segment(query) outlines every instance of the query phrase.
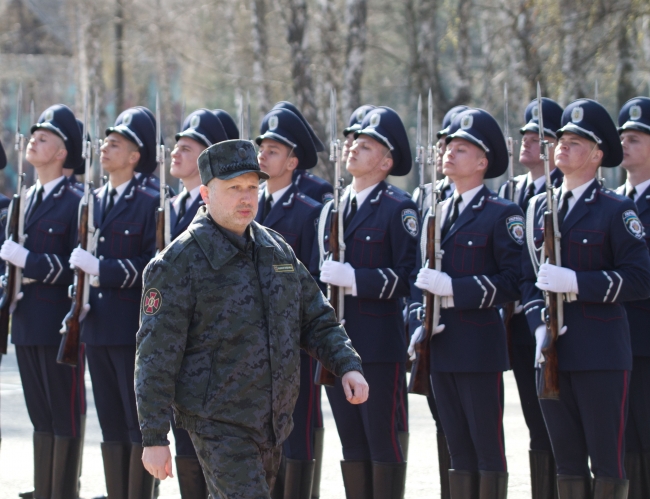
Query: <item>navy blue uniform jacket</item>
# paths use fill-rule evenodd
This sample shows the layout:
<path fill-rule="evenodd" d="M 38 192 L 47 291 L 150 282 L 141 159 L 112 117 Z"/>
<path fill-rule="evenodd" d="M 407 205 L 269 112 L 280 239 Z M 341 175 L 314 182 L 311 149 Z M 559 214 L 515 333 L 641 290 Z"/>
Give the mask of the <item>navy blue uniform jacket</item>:
<path fill-rule="evenodd" d="M 205 204 L 201 196 L 199 194 L 197 197 L 187 209 L 182 218 L 178 221 L 176 210 L 171 206 L 170 213 L 171 237 L 172 241 L 185 231 L 194 218 L 199 208 Z M 174 196 L 171 200 L 172 205 L 178 196 Z"/>
<path fill-rule="evenodd" d="M 574 301 L 564 303 L 564 322 L 568 331 L 557 340 L 557 350 L 560 370 L 569 371 L 600 370 L 630 370 L 632 366 L 632 354 L 627 316 L 623 302 L 644 299 L 650 297 L 650 257 L 636 213 L 634 201 L 603 188 L 594 180 L 566 217 L 560 228 L 562 236 L 561 252 L 562 266 L 576 270 L 579 293 Z M 544 303 L 543 293 L 535 286 L 536 278 L 527 245 L 522 260 L 522 301 L 531 332 L 543 323 L 541 313 Z M 534 239 L 536 248 L 541 248 L 543 241 L 543 215 L 546 208 L 546 196 L 535 196 Z"/>
<path fill-rule="evenodd" d="M 63 179 L 43 200 L 41 204 L 25 222 L 25 248 L 30 250 L 23 273 L 22 298 L 12 316 L 12 340 L 14 344 L 26 346 L 41 345 L 58 345 L 61 340 L 60 331 L 63 319 L 71 307 L 71 301 L 68 296 L 68 287 L 73 281 L 74 274 L 69 265 L 70 254 L 77 245 L 77 231 L 78 209 L 82 193 L 67 180 Z M 34 187 L 27 194 L 27 210 Z"/>
<path fill-rule="evenodd" d="M 344 306 L 345 327 L 354 347 L 365 362 L 405 362 L 406 352 L 402 299 L 409 296 L 409 276 L 414 267 L 419 224 L 416 206 L 407 193 L 383 181 L 378 184 L 358 210 L 345 232 L 344 239 L 346 246 L 345 259 L 355 270 L 357 296 L 346 295 Z M 331 217 L 327 218 L 325 234 L 329 234 Z"/>
<path fill-rule="evenodd" d="M 95 191 L 95 224 L 100 231 L 97 246 L 96 255 L 100 260 L 100 275 L 90 290 L 90 310 L 82 325 L 82 341 L 92 346 L 126 345 L 134 345 L 139 324 L 139 313 L 142 288 L 142 272 L 155 253 L 155 216 L 159 203 L 159 193 L 143 186 L 134 177 L 105 220 L 101 222 L 103 201 L 109 184 Z"/>
<path fill-rule="evenodd" d="M 333 188 L 331 184 L 325 180 L 313 174 L 306 170 L 294 170 L 292 177 L 292 181 L 299 191 L 320 203 L 324 203 L 333 198 Z"/>

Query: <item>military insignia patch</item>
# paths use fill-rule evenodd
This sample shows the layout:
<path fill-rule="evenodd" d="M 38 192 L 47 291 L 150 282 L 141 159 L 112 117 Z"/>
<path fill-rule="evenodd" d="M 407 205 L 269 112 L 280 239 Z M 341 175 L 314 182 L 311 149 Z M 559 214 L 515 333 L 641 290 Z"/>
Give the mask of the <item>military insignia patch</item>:
<path fill-rule="evenodd" d="M 581 122 L 584 116 L 584 111 L 582 107 L 578 106 L 572 110 L 571 115 L 571 122 L 576 123 Z"/>
<path fill-rule="evenodd" d="M 406 209 L 402 211 L 402 219 L 403 225 L 408 234 L 414 237 L 418 236 L 419 228 L 417 214 L 415 210 L 411 209 Z"/>
<path fill-rule="evenodd" d="M 508 232 L 512 238 L 517 244 L 522 245 L 524 244 L 525 235 L 524 224 L 524 220 L 523 216 L 517 215 L 506 218 L 506 224 Z"/>
<path fill-rule="evenodd" d="M 276 273 L 292 273 L 294 272 L 294 268 L 292 264 L 282 264 L 278 265 L 273 265 L 273 268 Z"/>
<path fill-rule="evenodd" d="M 322 203 L 324 204 L 333 199 L 334 198 L 333 193 L 328 193 L 330 192 L 323 194 L 322 199 Z"/>
<path fill-rule="evenodd" d="M 623 213 L 623 219 L 625 226 L 629 233 L 638 239 L 642 239 L 645 235 L 643 226 L 637 215 L 635 211 L 631 210 L 628 210 Z"/>
<path fill-rule="evenodd" d="M 376 113 L 371 116 L 369 123 L 371 127 L 375 127 L 379 126 L 381 119 L 381 115 L 378 113 Z"/>
<path fill-rule="evenodd" d="M 279 123 L 279 119 L 278 119 L 277 115 L 275 115 L 270 117 L 268 122 L 269 130 L 275 130 L 277 127 Z"/>
<path fill-rule="evenodd" d="M 44 118 L 45 118 L 44 121 L 52 121 L 54 116 L 54 111 L 50 109 L 51 110 L 47 110 L 47 111 Z"/>
<path fill-rule="evenodd" d="M 461 129 L 466 130 L 471 128 L 473 124 L 473 115 L 469 114 L 465 116 L 464 116 L 461 121 Z"/>
<path fill-rule="evenodd" d="M 630 107 L 629 111 L 629 115 L 631 120 L 638 120 L 642 117 L 642 112 L 641 107 L 637 105 L 634 105 Z"/>
<path fill-rule="evenodd" d="M 162 305 L 162 298 L 160 293 L 156 288 L 151 288 L 144 293 L 143 298 L 143 313 L 146 315 L 155 315 L 160 309 Z"/>
<path fill-rule="evenodd" d="M 200 120 L 201 122 L 200 114 L 199 116 L 198 114 L 193 116 L 190 122 L 190 127 L 193 128 L 197 128 L 200 124 Z"/>

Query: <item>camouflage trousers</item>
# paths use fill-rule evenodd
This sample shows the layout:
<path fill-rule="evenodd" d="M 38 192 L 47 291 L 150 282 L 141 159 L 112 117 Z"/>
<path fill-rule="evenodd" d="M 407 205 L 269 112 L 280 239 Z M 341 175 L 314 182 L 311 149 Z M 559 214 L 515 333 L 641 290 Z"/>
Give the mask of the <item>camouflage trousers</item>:
<path fill-rule="evenodd" d="M 204 473 L 211 498 L 216 499 L 269 499 L 280 464 L 282 453 L 282 446 L 263 448 L 250 439 L 228 436 L 213 436 L 195 433 L 190 431 L 189 433 Z"/>

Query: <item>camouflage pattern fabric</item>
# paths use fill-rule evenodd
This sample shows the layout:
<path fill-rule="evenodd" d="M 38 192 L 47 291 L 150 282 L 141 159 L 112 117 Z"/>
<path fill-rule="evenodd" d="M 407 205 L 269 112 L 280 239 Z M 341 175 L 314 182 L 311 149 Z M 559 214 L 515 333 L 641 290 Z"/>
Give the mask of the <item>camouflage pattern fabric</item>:
<path fill-rule="evenodd" d="M 238 249 L 208 215 L 207 208 L 202 207 L 187 231 L 150 262 L 145 271 L 140 326 L 137 336 L 135 380 L 138 411 L 144 446 L 168 444 L 169 419 L 168 410 L 172 405 L 178 426 L 203 435 L 247 438 L 264 448 L 278 446 L 287 438 L 293 426 L 292 414 L 299 391 L 300 347 L 338 376 L 352 370 L 361 371 L 361 361 L 334 312 L 312 277 L 280 235 L 253 222 L 249 226 L 250 253 Z"/>

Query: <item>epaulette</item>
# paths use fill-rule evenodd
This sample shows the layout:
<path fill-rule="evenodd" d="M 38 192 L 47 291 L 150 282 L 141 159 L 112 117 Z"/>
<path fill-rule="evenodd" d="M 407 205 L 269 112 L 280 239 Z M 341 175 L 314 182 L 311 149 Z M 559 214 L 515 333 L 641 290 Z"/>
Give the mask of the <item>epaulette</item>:
<path fill-rule="evenodd" d="M 313 174 L 310 172 L 305 172 L 304 177 L 315 183 L 325 185 L 330 184 L 326 180 Z"/>
<path fill-rule="evenodd" d="M 400 202 L 406 201 L 411 199 L 411 196 L 406 192 L 401 189 L 394 186 L 390 184 L 387 184 L 387 188 L 382 191 L 383 196 L 395 201 Z"/>
<path fill-rule="evenodd" d="M 138 184 L 137 189 L 140 192 L 150 197 L 157 197 L 159 196 L 159 192 L 152 188 L 146 185 L 140 184 Z"/>
<path fill-rule="evenodd" d="M 312 198 L 304 194 L 305 193 L 298 192 L 297 195 L 296 200 L 301 202 L 313 208 L 317 207 L 322 204 L 318 202 Z"/>
<path fill-rule="evenodd" d="M 67 189 L 69 191 L 74 194 L 79 200 L 82 196 L 83 197 L 84 192 L 77 187 L 76 188 L 76 184 L 68 184 Z"/>
<path fill-rule="evenodd" d="M 488 197 L 487 201 L 501 206 L 508 206 L 512 205 L 515 206 L 519 206 L 514 202 L 504 198 L 502 198 L 496 195 L 493 194 Z"/>

